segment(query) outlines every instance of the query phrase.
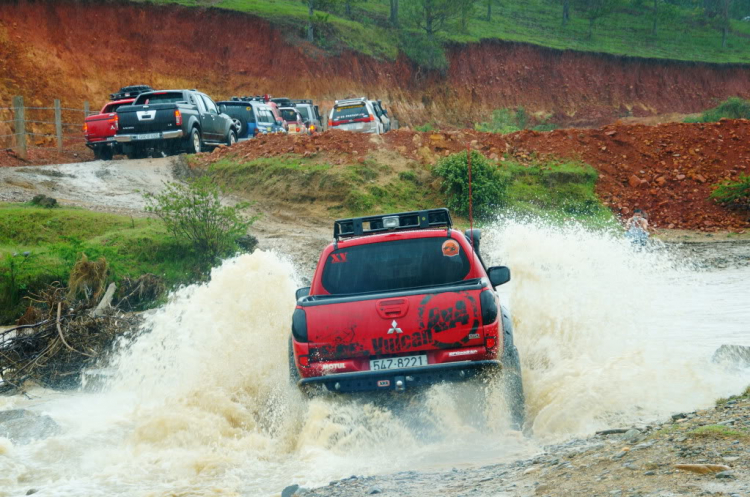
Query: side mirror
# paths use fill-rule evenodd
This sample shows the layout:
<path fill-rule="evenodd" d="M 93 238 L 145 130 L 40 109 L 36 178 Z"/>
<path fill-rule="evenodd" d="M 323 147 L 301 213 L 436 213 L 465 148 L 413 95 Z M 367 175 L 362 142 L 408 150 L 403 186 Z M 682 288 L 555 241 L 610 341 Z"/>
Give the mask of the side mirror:
<path fill-rule="evenodd" d="M 488 275 L 493 288 L 504 284 L 511 280 L 511 276 L 509 267 L 504 266 L 496 266 L 488 268 Z"/>
<path fill-rule="evenodd" d="M 219 108 L 220 113 L 225 113 L 226 111 L 226 106 L 224 105 L 220 105 Z"/>
<path fill-rule="evenodd" d="M 387 116 L 388 116 L 388 114 L 387 110 L 383 109 L 383 114 Z"/>
<path fill-rule="evenodd" d="M 310 289 L 310 287 L 304 287 L 296 290 L 295 295 L 297 300 L 309 295 Z"/>

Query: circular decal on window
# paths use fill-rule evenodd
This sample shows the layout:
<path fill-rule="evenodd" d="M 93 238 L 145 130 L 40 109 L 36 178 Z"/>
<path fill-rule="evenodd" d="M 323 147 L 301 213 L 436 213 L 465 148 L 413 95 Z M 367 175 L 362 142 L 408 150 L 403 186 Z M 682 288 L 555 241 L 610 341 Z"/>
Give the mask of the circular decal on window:
<path fill-rule="evenodd" d="M 459 245 L 457 241 L 451 239 L 445 241 L 442 246 L 442 252 L 444 256 L 451 257 L 455 256 L 459 254 Z"/>

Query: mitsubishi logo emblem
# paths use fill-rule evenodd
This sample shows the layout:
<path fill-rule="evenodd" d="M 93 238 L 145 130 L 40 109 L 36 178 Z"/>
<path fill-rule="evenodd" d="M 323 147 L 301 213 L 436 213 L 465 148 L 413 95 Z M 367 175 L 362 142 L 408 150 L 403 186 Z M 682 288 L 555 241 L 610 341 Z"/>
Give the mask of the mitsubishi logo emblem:
<path fill-rule="evenodd" d="M 399 333 L 399 334 L 404 332 L 399 328 L 398 327 L 397 323 L 394 319 L 391 324 L 391 328 L 388 330 L 388 334 Z"/>

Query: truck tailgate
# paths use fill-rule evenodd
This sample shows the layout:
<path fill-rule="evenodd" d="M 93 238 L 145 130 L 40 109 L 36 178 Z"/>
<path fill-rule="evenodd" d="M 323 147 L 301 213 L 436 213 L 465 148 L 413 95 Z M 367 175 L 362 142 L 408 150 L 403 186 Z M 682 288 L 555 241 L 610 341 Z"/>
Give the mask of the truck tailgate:
<path fill-rule="evenodd" d="M 126 134 L 172 131 L 180 128 L 176 124 L 176 119 L 175 112 L 178 108 L 177 104 L 168 103 L 163 104 L 139 105 L 132 105 L 118 109 L 118 114 L 120 122 L 120 134 Z"/>
<path fill-rule="evenodd" d="M 431 350 L 475 346 L 483 343 L 482 311 L 480 301 L 481 288 L 471 287 L 466 289 L 456 286 L 447 291 L 441 289 L 413 295 L 325 299 L 318 304 L 303 305 L 307 320 L 310 360 L 323 360 L 400 355 Z"/>
<path fill-rule="evenodd" d="M 104 140 L 115 135 L 117 131 L 116 113 L 109 113 L 107 114 L 101 114 L 90 116 L 85 119 L 86 127 L 86 131 L 85 135 L 87 140 L 91 142 Z"/>

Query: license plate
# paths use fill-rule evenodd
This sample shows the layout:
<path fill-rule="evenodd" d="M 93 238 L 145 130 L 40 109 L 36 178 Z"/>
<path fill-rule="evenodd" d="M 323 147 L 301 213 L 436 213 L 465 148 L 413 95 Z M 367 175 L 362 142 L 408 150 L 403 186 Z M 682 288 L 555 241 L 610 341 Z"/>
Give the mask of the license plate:
<path fill-rule="evenodd" d="M 145 134 L 135 135 L 136 139 L 141 140 L 159 139 L 161 137 L 161 133 L 148 133 L 150 134 Z"/>
<path fill-rule="evenodd" d="M 407 356 L 382 359 L 378 359 L 370 360 L 370 370 L 374 371 L 383 370 L 406 368 L 423 366 L 427 366 L 428 364 L 426 355 L 417 355 L 415 356 Z"/>

